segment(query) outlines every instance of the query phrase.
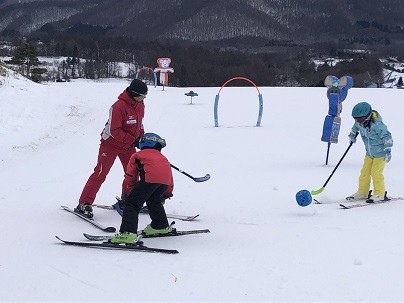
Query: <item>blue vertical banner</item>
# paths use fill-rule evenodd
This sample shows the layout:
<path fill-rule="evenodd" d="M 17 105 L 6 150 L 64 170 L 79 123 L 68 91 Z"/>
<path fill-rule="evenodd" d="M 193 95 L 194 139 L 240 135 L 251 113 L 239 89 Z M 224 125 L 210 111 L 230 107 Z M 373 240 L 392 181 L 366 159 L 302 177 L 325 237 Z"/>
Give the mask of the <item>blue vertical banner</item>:
<path fill-rule="evenodd" d="M 322 138 L 321 136 L 321 141 L 329 143 L 328 144 L 326 160 L 326 166 L 328 163 L 329 150 L 332 143 L 338 143 L 338 139 L 341 123 L 341 119 L 340 115 L 342 110 L 342 102 L 346 99 L 348 91 L 353 85 L 353 81 L 352 77 L 348 76 L 344 76 L 339 79 L 336 77 L 331 75 L 326 77 L 324 83 L 327 88 L 327 96 L 329 104 L 329 108 L 328 113 L 324 120 Z"/>

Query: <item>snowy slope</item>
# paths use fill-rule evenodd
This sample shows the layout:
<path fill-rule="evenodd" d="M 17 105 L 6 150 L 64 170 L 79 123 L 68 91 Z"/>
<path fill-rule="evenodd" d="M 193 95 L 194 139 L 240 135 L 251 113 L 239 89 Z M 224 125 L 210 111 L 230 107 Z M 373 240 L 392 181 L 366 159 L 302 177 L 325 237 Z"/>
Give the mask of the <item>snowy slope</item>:
<path fill-rule="evenodd" d="M 87 223 L 61 210 L 60 205 L 75 206 L 83 186 L 95 165 L 100 133 L 108 116 L 108 109 L 128 82 L 115 80 L 100 82 L 78 81 L 40 85 L 9 76 L 0 87 L 0 200 L 1 204 L 0 301 L 404 301 L 404 243 L 401 236 L 404 231 L 404 201 L 346 211 L 339 209 L 337 202 L 355 191 L 364 153 L 363 143 L 357 143 L 352 148 L 322 194 L 316 198 L 331 204 L 299 207 L 295 201 L 295 193 L 302 189 L 312 190 L 321 187 L 348 146 L 347 136 L 353 122 L 349 112 L 358 101 L 369 101 L 381 114 L 394 137 L 393 157 L 385 171 L 387 189 L 392 196 L 403 196 L 404 139 L 401 120 L 404 115 L 404 91 L 387 89 L 351 89 L 344 103 L 340 143 L 331 147 L 329 166 L 325 166 L 326 144 L 320 141 L 323 120 L 329 108 L 325 88 L 288 88 L 260 87 L 265 100 L 262 127 L 255 127 L 258 111 L 258 97 L 254 88 L 225 88 L 221 93 L 219 108 L 219 128 L 214 128 L 213 105 L 218 88 L 150 88 L 146 103 L 145 129 L 159 134 L 168 141 L 164 152 L 173 164 L 196 176 L 211 174 L 211 181 L 198 184 L 174 170 L 176 186 L 173 198 L 165 205 L 168 212 L 184 214 L 200 214 L 199 220 L 192 222 L 176 222 L 177 229 L 194 229 L 209 228 L 212 233 L 185 237 L 145 240 L 146 245 L 180 250 L 179 255 L 167 255 L 79 248 L 60 245 L 53 236 L 58 235 L 69 240 L 84 240 L 82 232 L 101 233 Z M 112 203 L 119 190 L 123 172 L 118 160 L 96 198 L 98 203 Z M 110 211 L 95 209 L 95 218 L 104 224 L 119 227 L 121 217 Z M 190 106 L 188 97 L 183 95 L 191 89 L 199 94 Z M 140 227 L 149 224 L 149 217 L 141 214 Z"/>

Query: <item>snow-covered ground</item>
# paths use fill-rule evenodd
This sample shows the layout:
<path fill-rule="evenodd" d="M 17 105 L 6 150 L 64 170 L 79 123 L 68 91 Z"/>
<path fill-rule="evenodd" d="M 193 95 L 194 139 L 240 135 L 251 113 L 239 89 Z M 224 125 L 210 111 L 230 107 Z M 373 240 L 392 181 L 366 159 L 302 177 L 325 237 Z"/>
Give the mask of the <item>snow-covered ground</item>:
<path fill-rule="evenodd" d="M 150 88 L 146 103 L 145 130 L 159 134 L 167 140 L 167 146 L 163 151 L 173 164 L 195 176 L 212 175 L 211 180 L 199 184 L 177 172 L 173 172 L 176 184 L 173 198 L 166 205 L 167 212 L 182 214 L 201 214 L 197 221 L 189 222 L 176 221 L 178 230 L 210 228 L 210 234 L 158 239 L 145 239 L 145 245 L 180 250 L 177 256 L 136 252 L 112 251 L 63 246 L 55 239 L 55 235 L 71 240 L 84 240 L 82 233 L 103 234 L 91 225 L 60 209 L 61 205 L 76 206 L 81 191 L 96 162 L 100 133 L 108 116 L 109 107 L 127 85 L 127 81 L 109 80 L 95 82 L 80 80 L 67 83 L 35 84 L 10 73 L 7 78 L 0 77 L 0 198 L 1 206 L 0 301 L 275 301 L 404 301 L 404 201 L 347 210 L 340 210 L 337 203 L 356 191 L 357 179 L 364 155 L 364 148 L 361 141 L 354 145 L 318 199 L 329 204 L 299 207 L 295 200 L 295 193 L 302 189 L 312 190 L 321 187 L 348 146 L 348 134 L 353 121 L 349 114 L 356 102 L 367 101 L 381 113 L 394 138 L 393 157 L 385 170 L 387 188 L 391 196 L 403 196 L 404 139 L 402 121 L 404 114 L 404 89 L 350 89 L 344 104 L 340 142 L 331 146 L 329 165 L 325 166 L 326 144 L 320 141 L 323 121 L 328 111 L 326 88 L 295 88 L 259 87 L 264 99 L 264 111 L 261 127 L 254 127 L 258 113 L 257 91 L 253 88 L 226 88 L 222 90 L 219 105 L 219 127 L 214 127 L 213 104 L 219 88 Z M 113 203 L 115 195 L 119 194 L 123 171 L 117 161 L 97 197 L 96 203 Z M 95 219 L 106 225 L 120 226 L 120 216 L 114 212 L 95 208 Z M 184 94 L 191 89 L 198 93 L 192 104 Z M 148 215 L 140 215 L 140 227 L 149 223 Z"/>

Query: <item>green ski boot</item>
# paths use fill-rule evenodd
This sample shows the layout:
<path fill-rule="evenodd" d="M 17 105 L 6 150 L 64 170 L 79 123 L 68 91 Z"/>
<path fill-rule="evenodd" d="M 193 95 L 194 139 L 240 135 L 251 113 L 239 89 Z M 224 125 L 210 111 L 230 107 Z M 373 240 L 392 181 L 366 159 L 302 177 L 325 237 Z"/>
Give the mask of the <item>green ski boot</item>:
<path fill-rule="evenodd" d="M 150 236 L 152 235 L 167 234 L 170 232 L 170 226 L 167 227 L 162 229 L 156 229 L 152 228 L 150 224 L 143 229 L 142 234 L 145 235 Z"/>
<path fill-rule="evenodd" d="M 114 235 L 109 241 L 110 243 L 119 244 L 135 244 L 137 241 L 137 235 L 136 233 L 126 232 L 121 232 L 119 233 Z"/>

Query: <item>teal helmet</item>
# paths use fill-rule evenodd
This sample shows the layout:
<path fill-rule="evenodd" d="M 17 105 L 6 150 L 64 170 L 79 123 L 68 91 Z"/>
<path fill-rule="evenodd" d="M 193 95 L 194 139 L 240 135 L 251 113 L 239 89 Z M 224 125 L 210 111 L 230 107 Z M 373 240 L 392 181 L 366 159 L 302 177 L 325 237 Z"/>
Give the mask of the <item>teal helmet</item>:
<path fill-rule="evenodd" d="M 145 133 L 141 138 L 139 142 L 139 147 L 140 149 L 149 148 L 154 148 L 160 150 L 166 146 L 166 141 L 163 139 L 158 135 L 154 133 Z"/>
<path fill-rule="evenodd" d="M 352 117 L 354 118 L 369 117 L 372 111 L 372 108 L 370 104 L 366 102 L 361 102 L 357 104 L 356 104 L 353 109 L 352 112 Z"/>

